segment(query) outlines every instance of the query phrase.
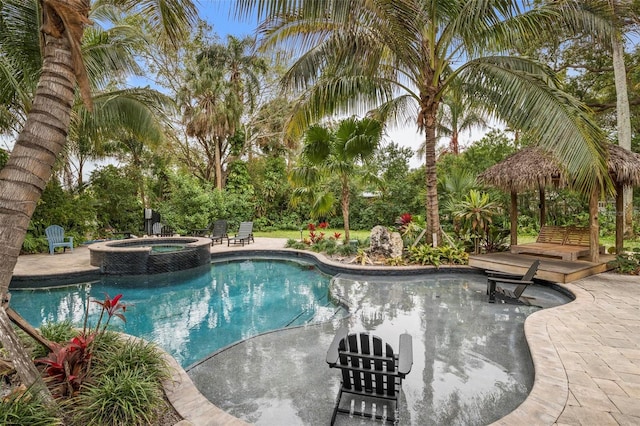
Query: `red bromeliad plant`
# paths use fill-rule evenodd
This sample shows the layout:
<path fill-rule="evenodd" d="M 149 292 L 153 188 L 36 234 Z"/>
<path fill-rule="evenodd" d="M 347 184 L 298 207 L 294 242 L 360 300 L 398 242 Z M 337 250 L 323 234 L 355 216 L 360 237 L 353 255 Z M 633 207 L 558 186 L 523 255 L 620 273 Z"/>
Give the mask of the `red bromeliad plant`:
<path fill-rule="evenodd" d="M 338 232 L 335 232 L 333 236 L 334 239 L 337 240 L 341 237 L 342 234 Z"/>
<path fill-rule="evenodd" d="M 304 240 L 305 243 L 309 245 L 317 243 L 325 238 L 325 233 L 321 232 L 317 233 L 316 230 L 320 229 L 321 230 L 328 228 L 329 224 L 325 221 L 317 224 L 316 226 L 314 223 L 310 223 L 306 226 L 309 231 L 309 238 Z"/>
<path fill-rule="evenodd" d="M 94 300 L 92 301 L 102 306 L 102 310 L 98 322 L 96 326 L 96 332 L 98 331 L 103 318 L 105 311 L 108 315 L 107 320 L 102 329 L 102 333 L 104 333 L 112 317 L 115 316 L 119 318 L 124 322 L 126 322 L 124 315 L 127 305 L 120 302 L 122 294 L 118 294 L 111 299 L 108 294 L 105 293 L 105 297 L 104 301 Z M 121 313 L 117 311 L 123 311 Z"/>
<path fill-rule="evenodd" d="M 404 233 L 409 225 L 412 221 L 412 215 L 409 213 L 404 213 L 398 217 L 395 222 L 397 226 L 399 232 Z"/>
<path fill-rule="evenodd" d="M 124 315 L 127 305 L 119 301 L 123 294 L 119 294 L 112 298 L 105 294 L 105 301 L 91 300 L 103 307 L 95 330 L 87 332 L 86 322 L 88 314 L 88 305 L 85 314 L 85 322 L 82 332 L 64 345 L 57 343 L 52 343 L 54 349 L 44 358 L 35 359 L 36 364 L 46 364 L 45 372 L 57 386 L 59 396 L 70 396 L 77 390 L 88 375 L 90 370 L 92 353 L 92 346 L 97 337 L 103 334 L 112 317 L 116 316 L 126 322 Z M 109 317 L 100 331 L 100 327 L 105 311 Z"/>

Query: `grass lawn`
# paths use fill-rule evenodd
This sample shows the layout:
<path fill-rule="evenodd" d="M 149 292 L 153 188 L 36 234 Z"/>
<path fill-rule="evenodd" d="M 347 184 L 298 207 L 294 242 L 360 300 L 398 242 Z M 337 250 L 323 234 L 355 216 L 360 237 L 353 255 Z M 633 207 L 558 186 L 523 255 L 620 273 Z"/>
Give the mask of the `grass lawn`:
<path fill-rule="evenodd" d="M 300 240 L 300 230 L 280 230 L 278 231 L 255 232 L 254 235 L 258 237 L 278 238 L 282 238 Z M 355 239 L 364 240 L 370 236 L 370 230 L 350 230 L 350 238 Z M 607 248 L 615 246 L 615 235 L 600 237 L 600 244 L 605 246 Z M 624 241 L 624 248 L 630 250 L 640 246 L 640 239 L 636 238 L 636 239 Z M 523 235 L 518 235 L 518 243 L 523 244 L 535 242 L 537 236 Z M 344 229 L 329 228 L 324 231 L 326 236 L 332 236 L 337 232 L 341 234 L 340 240 L 344 237 Z M 309 231 L 306 229 L 302 229 L 302 237 L 305 238 L 309 237 Z"/>
<path fill-rule="evenodd" d="M 299 230 L 277 230 L 279 231 L 257 232 L 259 231 L 254 232 L 254 236 L 259 237 L 278 238 L 282 238 L 300 240 L 301 234 Z M 350 230 L 350 238 L 364 240 L 370 236 L 370 230 Z M 344 230 L 342 229 L 329 228 L 321 232 L 325 232 L 325 237 L 333 236 L 336 232 L 341 234 L 340 239 L 344 239 Z M 309 238 L 309 231 L 306 229 L 302 229 L 302 238 Z M 316 233 L 320 233 L 319 229 Z"/>

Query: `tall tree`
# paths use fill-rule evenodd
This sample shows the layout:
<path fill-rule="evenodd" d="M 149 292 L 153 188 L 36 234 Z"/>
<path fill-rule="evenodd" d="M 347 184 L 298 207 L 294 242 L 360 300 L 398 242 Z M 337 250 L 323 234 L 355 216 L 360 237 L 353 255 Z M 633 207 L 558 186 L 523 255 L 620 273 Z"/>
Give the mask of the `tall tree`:
<path fill-rule="evenodd" d="M 259 76 L 266 71 L 266 63 L 253 50 L 254 41 L 251 37 L 239 38 L 229 35 L 225 44 L 215 43 L 205 48 L 197 57 L 195 68 L 190 74 L 181 95 L 184 114 L 187 126 L 187 134 L 196 138 L 209 160 L 218 190 L 223 188 L 223 158 L 229 157 L 229 140 L 240 130 L 243 114 L 252 112 L 259 89 Z"/>
<path fill-rule="evenodd" d="M 353 118 L 347 118 L 339 122 L 335 130 L 319 125 L 313 125 L 305 132 L 304 145 L 301 156 L 301 165 L 293 169 L 289 177 L 296 188 L 294 192 L 294 198 L 302 198 L 306 195 L 311 195 L 313 212 L 316 216 L 323 216 L 332 210 L 334 197 L 328 190 L 319 188 L 317 184 L 329 177 L 336 177 L 340 183 L 340 202 L 344 224 L 345 240 L 349 242 L 350 236 L 349 228 L 350 181 L 358 176 L 364 180 L 375 181 L 375 177 L 360 166 L 374 158 L 382 136 L 382 126 L 379 121 L 368 118 L 359 119 Z"/>
<path fill-rule="evenodd" d="M 7 312 L 8 290 L 14 268 L 35 206 L 52 174 L 54 163 L 65 147 L 77 85 L 87 108 L 91 110 L 93 106 L 88 74 L 82 55 L 82 39 L 85 27 L 89 25 L 90 2 L 86 0 L 44 0 L 38 2 L 40 14 L 30 31 L 41 34 L 42 65 L 37 87 L 23 126 L 7 164 L 0 172 L 0 287 L 0 342 L 8 352 L 21 379 L 27 386 L 34 385 L 36 390 L 46 398 L 48 394 L 38 373 L 11 326 Z M 152 26 L 165 28 L 166 40 L 176 42 L 187 30 L 196 10 L 190 0 L 169 0 L 164 2 L 124 0 L 115 2 L 126 12 L 138 13 L 147 18 Z"/>
<path fill-rule="evenodd" d="M 627 150 L 631 150 L 631 123 L 629 102 L 627 88 L 627 79 L 624 55 L 624 48 L 623 35 L 624 27 L 634 23 L 637 25 L 637 15 L 634 19 L 630 19 L 633 14 L 631 7 L 632 2 L 628 0 L 608 0 L 614 21 L 614 25 L 618 30 L 611 37 L 612 54 L 614 77 L 616 92 L 616 106 L 617 128 L 618 144 Z M 631 234 L 633 232 L 632 219 L 633 207 L 632 203 L 633 199 L 633 192 L 632 187 L 628 186 L 623 189 L 623 203 L 625 215 L 625 233 Z"/>
<path fill-rule="evenodd" d="M 296 105 L 289 129 L 298 134 L 318 118 L 338 112 L 353 112 L 354 108 L 376 108 L 380 117 L 398 119 L 413 115 L 418 128 L 425 136 L 427 236 L 429 241 L 437 239 L 440 229 L 436 168 L 436 144 L 437 114 L 443 100 L 453 87 L 460 87 L 466 95 L 475 99 L 489 115 L 501 118 L 513 128 L 534 132 L 539 141 L 565 163 L 581 188 L 590 188 L 607 179 L 601 133 L 582 104 L 562 91 L 560 82 L 549 68 L 527 58 L 508 56 L 515 46 L 537 36 L 541 31 L 561 27 L 588 29 L 594 34 L 607 35 L 610 24 L 577 1 L 536 2 L 505 0 L 490 2 L 482 0 L 399 0 L 395 1 L 381 0 L 346 2 L 337 0 L 295 1 L 270 1 L 238 0 L 239 15 L 248 15 L 258 8 L 260 18 L 266 18 L 261 28 L 265 39 L 264 46 L 285 45 L 293 52 L 301 52 L 284 78 L 289 88 L 303 90 Z"/>

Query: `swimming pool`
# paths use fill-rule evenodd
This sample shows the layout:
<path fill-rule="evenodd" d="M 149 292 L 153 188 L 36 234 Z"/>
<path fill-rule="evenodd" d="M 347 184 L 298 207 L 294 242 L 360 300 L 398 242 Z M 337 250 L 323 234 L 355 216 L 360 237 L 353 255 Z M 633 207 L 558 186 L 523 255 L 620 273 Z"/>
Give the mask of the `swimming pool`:
<path fill-rule="evenodd" d="M 55 288 L 31 290 L 12 290 L 11 306 L 33 325 L 68 320 L 81 326 L 88 298 L 103 299 L 105 292 L 111 296 L 122 293 L 122 301 L 128 304 L 125 323 L 116 318 L 110 323 L 112 328 L 156 343 L 168 352 L 183 366 L 187 366 L 228 345 L 266 331 L 339 317 L 346 313 L 344 309 L 334 305 L 328 298 L 328 288 L 331 277 L 321 272 L 313 265 L 305 262 L 259 260 L 255 259 L 214 263 L 204 268 L 161 275 L 143 276 L 105 277 L 100 281 Z M 97 321 L 99 305 L 91 303 L 90 320 Z"/>
<path fill-rule="evenodd" d="M 524 320 L 539 307 L 487 303 L 486 278 L 482 274 L 445 271 L 412 277 L 324 275 L 311 263 L 243 259 L 216 263 L 205 269 L 127 279 L 108 277 L 99 282 L 38 291 L 12 291 L 12 305 L 34 325 L 68 318 L 80 325 L 87 296 L 102 298 L 105 291 L 112 295 L 123 292 L 125 301 L 136 305 L 127 311 L 128 324 L 112 322 L 125 332 L 156 342 L 169 352 L 183 365 L 198 388 L 211 402 L 234 415 L 254 424 L 323 425 L 330 418 L 339 380 L 327 367 L 324 357 L 337 328 L 346 323 L 353 330 L 370 330 L 396 347 L 399 333 L 407 331 L 413 336 L 414 367 L 403 384 L 405 425 L 443 424 L 482 425 L 499 419 L 517 407 L 529 394 L 533 381 L 533 366 L 523 331 Z M 534 286 L 526 290 L 539 306 L 550 307 L 567 303 L 570 298 L 547 287 Z M 350 315 L 329 303 L 327 290 L 331 279 L 331 292 L 351 307 Z M 304 323 L 311 324 L 266 334 L 261 332 Z M 136 316 L 145 319 L 132 329 Z M 295 291 L 297 281 L 309 284 Z M 275 299 L 270 296 L 269 288 L 275 288 Z M 294 305 L 288 298 L 296 298 L 301 302 Z M 140 289 L 148 292 L 146 296 L 137 294 Z M 267 330 L 258 326 L 269 322 Z"/>

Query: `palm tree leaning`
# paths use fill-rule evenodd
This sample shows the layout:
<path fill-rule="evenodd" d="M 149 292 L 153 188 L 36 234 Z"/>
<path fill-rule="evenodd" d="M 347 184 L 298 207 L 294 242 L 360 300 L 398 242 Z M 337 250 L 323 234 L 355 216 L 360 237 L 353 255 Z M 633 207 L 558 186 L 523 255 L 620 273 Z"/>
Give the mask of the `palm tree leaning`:
<path fill-rule="evenodd" d="M 373 158 L 378 147 L 382 136 L 382 124 L 376 120 L 368 118 L 358 119 L 351 117 L 340 121 L 335 130 L 319 125 L 313 125 L 305 132 L 304 145 L 301 155 L 300 165 L 292 170 L 290 174 L 290 179 L 295 188 L 292 200 L 311 198 L 312 216 L 318 217 L 327 215 L 333 208 L 333 203 L 335 199 L 329 189 L 320 185 L 331 177 L 336 177 L 340 183 L 340 201 L 344 225 L 344 239 L 348 242 L 350 238 L 349 209 L 351 180 L 357 176 L 365 181 L 379 183 L 377 178 L 366 172 L 360 167 Z"/>
<path fill-rule="evenodd" d="M 440 230 L 435 151 L 439 110 L 444 98 L 454 90 L 461 90 L 465 97 L 473 98 L 487 115 L 500 118 L 513 128 L 533 133 L 541 145 L 554 153 L 566 166 L 581 189 L 592 188 L 607 176 L 602 145 L 603 135 L 583 105 L 562 91 L 560 82 L 549 68 L 527 58 L 510 56 L 512 48 L 544 33 L 550 34 L 560 26 L 584 30 L 605 37 L 610 25 L 578 1 L 564 0 L 549 3 L 509 0 L 488 1 L 480 0 L 380 0 L 345 2 L 340 0 L 272 1 L 238 0 L 237 12 L 241 16 L 249 16 L 257 6 L 259 18 L 266 18 L 261 26 L 264 48 L 279 45 L 299 54 L 283 80 L 287 87 L 301 92 L 288 130 L 296 135 L 321 117 L 343 112 L 369 111 L 384 120 L 403 122 L 410 116 L 425 137 L 427 240 L 437 243 Z"/>
<path fill-rule="evenodd" d="M 27 386 L 34 385 L 35 391 L 49 402 L 50 396 L 31 360 L 13 330 L 6 310 L 9 301 L 8 290 L 14 268 L 34 209 L 52 173 L 54 163 L 65 147 L 77 85 L 87 109 L 91 110 L 93 105 L 89 80 L 82 54 L 82 39 L 85 27 L 89 25 L 90 2 L 86 0 L 41 0 L 41 25 L 36 21 L 30 31 L 41 34 L 42 68 L 33 100 L 8 162 L 0 172 L 0 274 L 0 292 L 2 303 L 0 307 L 0 343 L 7 350 L 22 381 Z M 163 28 L 167 41 L 176 41 L 183 37 L 195 15 L 195 8 L 190 0 L 171 0 L 161 3 L 126 0 L 116 2 L 123 10 L 140 14 L 149 18 L 150 25 Z"/>

